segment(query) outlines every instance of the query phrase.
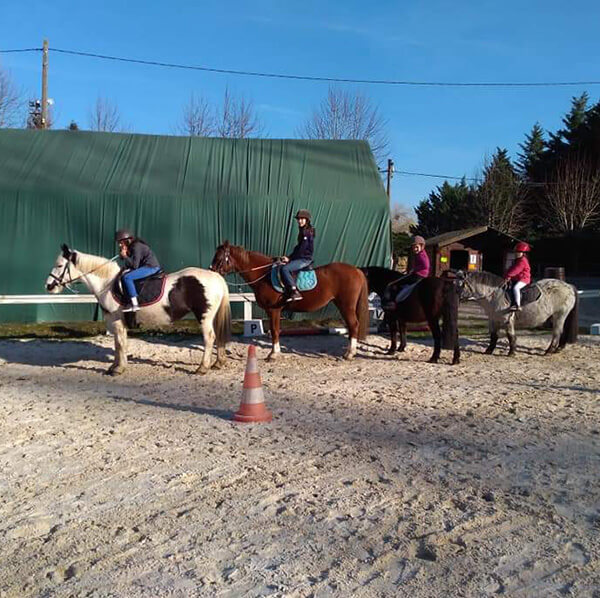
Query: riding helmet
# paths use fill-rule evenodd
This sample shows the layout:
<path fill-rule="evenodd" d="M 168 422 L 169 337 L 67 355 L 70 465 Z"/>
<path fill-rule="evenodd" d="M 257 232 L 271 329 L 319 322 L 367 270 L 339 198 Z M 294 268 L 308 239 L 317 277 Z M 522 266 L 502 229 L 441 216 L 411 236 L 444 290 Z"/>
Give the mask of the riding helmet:
<path fill-rule="evenodd" d="M 515 247 L 514 250 L 516 252 L 528 252 L 530 251 L 530 247 L 527 243 L 523 242 L 518 242 Z"/>
<path fill-rule="evenodd" d="M 418 235 L 416 236 L 414 236 L 412 240 L 412 245 L 416 245 L 419 244 L 424 245 L 426 244 L 425 240 L 422 236 Z"/>
<path fill-rule="evenodd" d="M 128 229 L 120 229 L 116 231 L 115 236 L 115 242 L 118 242 L 129 239 L 132 239 L 136 236 Z"/>
<path fill-rule="evenodd" d="M 297 213 L 295 217 L 295 219 L 304 218 L 309 221 L 311 220 L 311 216 L 309 211 L 301 209 Z"/>

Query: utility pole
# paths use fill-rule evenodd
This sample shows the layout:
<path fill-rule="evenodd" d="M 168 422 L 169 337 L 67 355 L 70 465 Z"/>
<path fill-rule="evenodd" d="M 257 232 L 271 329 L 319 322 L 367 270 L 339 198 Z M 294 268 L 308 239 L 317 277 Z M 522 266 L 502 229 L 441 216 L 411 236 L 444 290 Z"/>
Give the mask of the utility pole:
<path fill-rule="evenodd" d="M 46 129 L 48 122 L 48 91 L 47 87 L 48 71 L 48 40 L 43 40 L 43 47 L 42 70 L 42 85 L 41 108 L 41 129 Z"/>
<path fill-rule="evenodd" d="M 387 170 L 387 174 L 386 191 L 388 198 L 390 197 L 391 185 L 391 180 L 393 176 L 394 170 L 394 163 L 392 159 L 388 159 Z"/>

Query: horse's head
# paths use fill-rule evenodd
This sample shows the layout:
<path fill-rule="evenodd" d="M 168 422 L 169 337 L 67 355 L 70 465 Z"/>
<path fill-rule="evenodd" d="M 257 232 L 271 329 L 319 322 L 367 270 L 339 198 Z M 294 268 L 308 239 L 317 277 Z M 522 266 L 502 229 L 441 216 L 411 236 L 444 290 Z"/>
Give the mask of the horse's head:
<path fill-rule="evenodd" d="M 236 271 L 237 267 L 235 259 L 232 255 L 232 247 L 227 240 L 217 248 L 211 264 L 210 269 L 222 275 L 225 275 L 231 272 Z"/>
<path fill-rule="evenodd" d="M 55 264 L 46 281 L 46 290 L 50 293 L 60 293 L 66 285 L 68 285 L 77 276 L 73 274 L 75 267 L 77 255 L 75 251 L 70 249 L 66 244 L 62 244 L 61 250 L 56 259 Z"/>
<path fill-rule="evenodd" d="M 478 301 L 488 299 L 499 287 L 503 280 L 487 272 L 464 272 L 460 270 L 456 272 L 456 280 L 455 282 L 460 301 Z"/>

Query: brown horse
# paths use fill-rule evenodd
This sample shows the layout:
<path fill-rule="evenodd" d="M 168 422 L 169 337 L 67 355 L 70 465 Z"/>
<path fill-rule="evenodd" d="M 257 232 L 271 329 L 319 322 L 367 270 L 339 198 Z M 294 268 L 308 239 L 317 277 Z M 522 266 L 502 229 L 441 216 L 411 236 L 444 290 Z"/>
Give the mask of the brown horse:
<path fill-rule="evenodd" d="M 429 277 L 422 280 L 408 297 L 397 304 L 394 300 L 401 288 L 403 276 L 396 271 L 377 267 L 361 268 L 367 277 L 370 289 L 379 295 L 390 328 L 391 342 L 388 354 L 394 354 L 397 346 L 397 332 L 400 331 L 400 351 L 404 351 L 406 344 L 406 323 L 427 322 L 434 340 L 434 351 L 429 361 L 434 364 L 438 362 L 442 348 L 454 350 L 452 364 L 458 364 L 460 360 L 460 350 L 458 338 L 458 309 L 459 299 L 454 279 Z M 440 316 L 442 320 L 442 329 L 439 325 Z"/>
<path fill-rule="evenodd" d="M 323 308 L 332 300 L 340 312 L 348 328 L 350 341 L 344 359 L 351 359 L 357 354 L 357 340 L 363 340 L 366 336 L 369 321 L 367 280 L 359 269 L 351 265 L 338 262 L 315 268 L 318 284 L 313 290 L 302 292 L 302 300 L 285 303 L 282 298 L 282 294 L 276 291 L 271 284 L 271 268 L 273 264 L 273 258 L 257 252 L 249 251 L 240 246 L 233 246 L 226 240 L 216 251 L 210 268 L 222 275 L 233 272 L 239 273 L 253 290 L 258 305 L 267 312 L 270 322 L 270 330 L 272 341 L 272 350 L 267 359 L 273 360 L 280 355 L 280 318 L 282 309 L 298 312 L 311 312 Z"/>

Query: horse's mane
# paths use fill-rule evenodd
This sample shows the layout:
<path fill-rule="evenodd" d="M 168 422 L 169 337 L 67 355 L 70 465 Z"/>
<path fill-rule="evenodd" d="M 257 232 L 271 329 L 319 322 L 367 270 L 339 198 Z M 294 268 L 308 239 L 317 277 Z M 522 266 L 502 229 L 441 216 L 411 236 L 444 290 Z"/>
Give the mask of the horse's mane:
<path fill-rule="evenodd" d="M 502 278 L 492 273 L 485 271 L 477 271 L 475 272 L 469 272 L 467 276 L 475 282 L 486 286 L 497 287 L 501 286 L 503 282 Z"/>
<path fill-rule="evenodd" d="M 237 254 L 239 258 L 248 261 L 254 258 L 261 258 L 268 262 L 272 261 L 272 257 L 266 255 L 259 252 L 255 251 L 248 250 L 241 246 L 237 246 L 231 245 L 229 250 L 236 250 Z"/>
<path fill-rule="evenodd" d="M 92 273 L 100 278 L 107 279 L 114 278 L 118 273 L 120 269 L 116 262 L 108 260 L 101 256 L 97 256 L 76 251 L 75 252 L 75 266 L 84 274 Z"/>

